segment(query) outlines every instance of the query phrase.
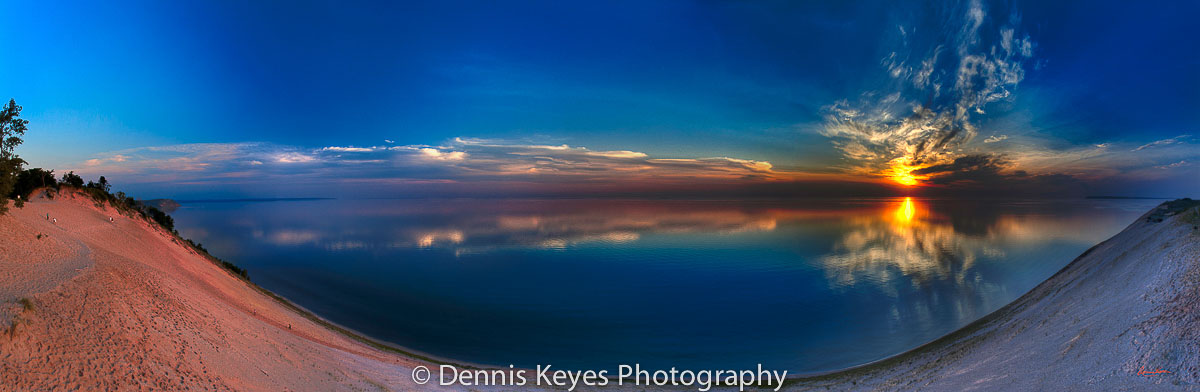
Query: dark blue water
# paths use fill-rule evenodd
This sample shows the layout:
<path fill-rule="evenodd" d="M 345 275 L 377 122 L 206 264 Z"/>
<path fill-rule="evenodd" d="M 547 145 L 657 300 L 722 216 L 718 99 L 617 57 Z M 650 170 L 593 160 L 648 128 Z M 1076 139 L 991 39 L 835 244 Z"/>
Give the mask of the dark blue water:
<path fill-rule="evenodd" d="M 254 281 L 333 321 L 385 341 L 439 357 L 480 364 L 526 367 L 547 363 L 559 368 L 614 368 L 618 364 L 641 363 L 644 367 L 751 368 L 756 364 L 803 373 L 838 369 L 873 361 L 911 349 L 965 325 L 1021 296 L 1094 244 L 1118 232 L 1158 201 L 1098 200 L 986 202 L 902 199 L 865 200 L 743 201 L 547 200 L 343 200 L 188 203 L 173 214 L 182 234 L 201 243 L 214 254 L 246 268 Z"/>

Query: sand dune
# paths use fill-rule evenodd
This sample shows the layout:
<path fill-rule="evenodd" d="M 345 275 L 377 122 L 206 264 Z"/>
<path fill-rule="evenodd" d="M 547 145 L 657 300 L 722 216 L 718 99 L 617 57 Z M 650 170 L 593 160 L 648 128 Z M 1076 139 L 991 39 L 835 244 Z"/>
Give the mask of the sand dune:
<path fill-rule="evenodd" d="M 110 207 L 99 207 L 82 195 L 64 191 L 52 200 L 40 197 L 0 218 L 0 320 L 6 333 L 0 334 L 0 390 L 110 390 L 114 389 L 199 390 L 402 390 L 413 389 L 408 370 L 415 360 L 373 348 L 316 324 L 274 300 L 175 241 L 174 237 L 142 219 L 123 216 Z"/>
<path fill-rule="evenodd" d="M 140 218 L 123 216 L 110 207 L 98 207 L 84 195 L 66 191 L 51 200 L 41 196 L 0 218 L 0 323 L 0 390 L 346 390 L 428 390 L 436 387 L 413 385 L 408 374 L 423 361 L 380 349 L 332 330 L 272 298 L 199 255 L 160 228 Z M 1195 388 L 1200 377 L 1200 233 L 1194 216 L 1152 213 L 1074 261 L 1062 271 L 1009 306 L 943 339 L 879 363 L 822 376 L 789 380 L 788 390 L 1021 390 L 1164 389 Z"/>

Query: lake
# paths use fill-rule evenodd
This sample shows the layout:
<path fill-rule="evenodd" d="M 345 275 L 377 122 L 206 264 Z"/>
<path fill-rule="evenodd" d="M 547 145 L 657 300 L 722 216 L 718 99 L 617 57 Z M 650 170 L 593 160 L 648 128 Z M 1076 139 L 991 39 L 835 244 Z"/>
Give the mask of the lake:
<path fill-rule="evenodd" d="M 896 198 L 892 199 L 675 201 L 671 200 L 332 200 L 186 203 L 172 214 L 182 235 L 201 243 L 215 255 L 247 269 L 253 281 L 332 321 L 378 339 L 433 356 L 475 364 L 526 367 L 544 364 L 570 369 L 613 369 L 619 364 L 641 363 L 644 368 L 733 369 L 764 367 L 807 373 L 834 370 L 882 359 L 927 343 L 1006 305 L 1055 273 L 1086 249 L 1115 234 L 1160 200 L 975 201 Z"/>

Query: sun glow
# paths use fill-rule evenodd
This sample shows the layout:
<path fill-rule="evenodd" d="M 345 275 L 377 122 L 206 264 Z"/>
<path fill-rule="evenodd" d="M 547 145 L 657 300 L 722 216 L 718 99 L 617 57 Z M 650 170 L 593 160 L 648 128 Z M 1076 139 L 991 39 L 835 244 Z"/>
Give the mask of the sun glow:
<path fill-rule="evenodd" d="M 913 186 L 919 183 L 917 178 L 907 173 L 896 173 L 891 178 L 898 183 L 907 186 Z"/>
<path fill-rule="evenodd" d="M 929 178 L 926 176 L 912 174 L 914 170 L 920 169 L 924 166 L 913 165 L 909 164 L 905 158 L 899 158 L 890 162 L 891 166 L 884 173 L 890 179 L 904 186 L 915 186 L 920 184 L 920 182 Z"/>

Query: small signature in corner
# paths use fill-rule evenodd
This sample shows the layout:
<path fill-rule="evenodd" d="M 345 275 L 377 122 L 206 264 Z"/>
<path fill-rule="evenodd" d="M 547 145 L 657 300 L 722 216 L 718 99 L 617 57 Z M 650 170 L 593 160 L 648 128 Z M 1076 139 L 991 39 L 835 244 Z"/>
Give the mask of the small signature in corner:
<path fill-rule="evenodd" d="M 1152 377 L 1171 373 L 1170 371 L 1164 370 L 1158 369 L 1160 370 L 1147 371 L 1144 366 L 1136 373 L 1141 376 Z"/>

